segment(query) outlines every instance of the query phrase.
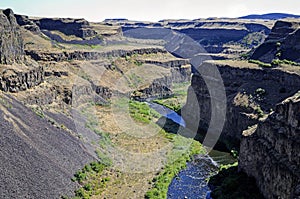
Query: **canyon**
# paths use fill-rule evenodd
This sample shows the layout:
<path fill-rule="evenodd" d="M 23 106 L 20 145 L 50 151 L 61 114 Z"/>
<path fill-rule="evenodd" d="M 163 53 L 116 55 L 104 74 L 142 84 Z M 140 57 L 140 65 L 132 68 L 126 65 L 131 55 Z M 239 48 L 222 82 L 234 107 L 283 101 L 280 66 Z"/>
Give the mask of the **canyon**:
<path fill-rule="evenodd" d="M 266 198 L 300 198 L 300 157 L 300 99 L 299 95 L 300 85 L 300 45 L 299 41 L 300 25 L 299 19 L 254 19 L 250 16 L 237 19 L 215 18 L 188 20 L 164 20 L 157 22 L 141 22 L 122 19 L 110 19 L 97 23 L 81 19 L 59 18 L 40 18 L 14 14 L 11 9 L 0 10 L 0 102 L 1 132 L 0 137 L 1 151 L 0 182 L 1 198 L 53 198 L 77 196 L 81 198 L 143 198 L 155 193 L 166 199 L 167 194 L 155 184 L 170 166 L 169 159 L 183 156 L 185 164 L 200 143 L 182 136 L 175 137 L 170 133 L 157 129 L 164 117 L 159 116 L 142 102 L 157 99 L 169 99 L 175 101 L 181 109 L 177 111 L 186 123 L 183 135 L 194 138 L 210 148 L 214 147 L 226 151 L 238 151 L 238 172 L 254 178 L 260 192 Z M 221 129 L 220 136 L 212 141 L 204 139 Z M 142 163 L 138 154 L 144 154 Z M 204 153 L 204 147 L 197 152 Z M 171 175 L 177 175 L 181 168 Z M 138 122 L 130 123 L 130 118 Z M 169 127 L 165 121 L 165 130 Z"/>

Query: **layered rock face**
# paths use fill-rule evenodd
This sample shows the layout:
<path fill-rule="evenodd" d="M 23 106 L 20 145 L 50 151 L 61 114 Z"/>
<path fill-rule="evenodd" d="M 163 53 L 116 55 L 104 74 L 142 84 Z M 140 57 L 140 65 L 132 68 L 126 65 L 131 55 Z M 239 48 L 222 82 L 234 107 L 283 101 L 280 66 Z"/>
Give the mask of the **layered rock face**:
<path fill-rule="evenodd" d="M 8 64 L 19 63 L 23 61 L 24 50 L 23 47 L 23 42 L 20 33 L 19 27 L 14 16 L 14 14 L 12 10 L 8 9 L 6 10 L 1 10 L 0 13 L 0 64 Z"/>
<path fill-rule="evenodd" d="M 7 92 L 16 92 L 24 90 L 26 90 L 42 83 L 44 79 L 44 68 L 40 66 L 38 66 L 25 71 L 17 71 L 10 69 L 6 70 L 1 74 L 0 79 L 0 90 Z"/>
<path fill-rule="evenodd" d="M 92 51 L 78 51 L 58 52 L 59 53 L 32 51 L 27 51 L 26 54 L 30 56 L 31 56 L 31 58 L 37 61 L 55 61 L 57 62 L 75 60 L 97 60 L 102 58 L 115 57 L 121 57 L 130 56 L 136 54 L 146 54 L 167 53 L 167 51 L 161 48 L 139 48 L 141 49 L 127 50 L 120 50 L 122 49 L 104 52 Z"/>
<path fill-rule="evenodd" d="M 157 79 L 152 82 L 152 84 L 151 84 L 145 88 L 141 88 L 134 92 L 133 91 L 132 98 L 135 98 L 133 99 L 143 101 L 145 100 L 153 98 L 160 98 L 167 97 L 173 94 L 172 89 L 171 91 L 172 83 L 172 78 L 167 76 L 166 77 Z"/>
<path fill-rule="evenodd" d="M 81 38 L 87 38 L 95 36 L 97 34 L 90 26 L 89 22 L 83 19 L 79 19 L 61 18 L 54 19 L 50 18 L 43 18 L 41 19 L 33 20 L 39 27 L 39 28 L 43 30 L 44 29 L 52 31 L 53 30 L 59 31 L 65 34 L 66 35 L 74 35 Z"/>
<path fill-rule="evenodd" d="M 16 20 L 19 25 L 28 30 L 36 33 L 40 34 L 41 32 L 40 28 L 31 20 L 30 20 L 28 16 L 20 15 L 15 14 Z"/>
<path fill-rule="evenodd" d="M 283 60 L 286 59 L 291 61 L 300 62 L 300 47 L 299 43 L 300 39 L 300 20 L 296 21 L 277 21 L 272 29 L 270 34 L 264 43 L 256 49 L 251 58 L 270 63 L 274 59 L 279 59 Z"/>
<path fill-rule="evenodd" d="M 24 60 L 24 54 L 25 56 L 23 42 L 21 35 L 21 29 L 17 22 L 14 14 L 12 10 L 8 9 L 6 10 L 0 11 L 0 64 L 2 64 L 0 68 L 1 73 L 0 76 L 0 90 L 7 92 L 17 92 L 21 90 L 25 90 L 32 87 L 37 85 L 43 82 L 44 76 L 44 68 L 35 63 L 30 60 Z"/>
<path fill-rule="evenodd" d="M 299 92 L 292 97 L 285 100 L 277 106 L 275 110 L 265 121 L 260 123 L 255 127 L 244 132 L 245 137 L 242 138 L 239 159 L 239 169 L 245 172 L 250 176 L 254 176 L 260 189 L 266 198 L 271 199 L 283 198 L 281 199 L 300 198 L 300 156 L 299 158 L 300 150 L 300 92 Z"/>
<path fill-rule="evenodd" d="M 300 78 L 297 74 L 292 74 L 276 69 L 266 70 L 258 68 L 241 67 L 246 63 L 241 61 L 239 68 L 224 64 L 219 64 L 215 65 L 210 63 L 205 63 L 200 66 L 202 71 L 210 70 L 211 67 L 217 67 L 225 87 L 226 99 L 217 99 L 221 101 L 227 99 L 226 118 L 222 134 L 220 140 L 230 149 L 233 147 L 238 148 L 242 135 L 242 131 L 255 124 L 263 117 L 262 112 L 267 113 L 276 106 L 275 105 L 299 90 L 300 88 Z M 192 78 L 191 88 L 189 89 L 187 102 L 184 108 L 187 115 L 186 118 L 187 126 L 192 129 L 199 124 L 200 127 L 199 134 L 202 130 L 206 131 L 211 121 L 212 109 L 213 106 L 218 106 L 212 102 L 211 94 L 218 92 L 219 87 L 215 86 L 212 90 L 208 90 L 207 83 L 216 84 L 221 80 L 204 75 L 195 73 Z M 264 94 L 259 94 L 258 90 L 263 90 Z M 204 82 L 206 78 L 210 82 Z M 196 113 L 196 111 L 200 111 L 200 114 Z M 262 111 L 260 115 L 258 111 Z"/>
<path fill-rule="evenodd" d="M 106 22 L 109 24 L 117 24 L 121 26 L 125 36 L 142 39 L 164 39 L 166 32 L 170 30 L 185 34 L 193 39 L 203 46 L 207 52 L 212 53 L 219 53 L 224 50 L 223 44 L 230 42 L 238 42 L 242 43 L 244 38 L 248 35 L 255 33 L 259 33 L 262 40 L 264 39 L 264 36 L 269 34 L 270 30 L 269 26 L 259 22 L 253 22 L 242 20 L 237 19 L 233 20 L 219 19 L 199 19 L 194 21 L 186 20 L 180 20 L 176 21 L 168 20 L 161 21 L 157 23 L 147 23 L 131 21 L 117 20 L 107 20 Z M 255 46 L 251 44 L 251 47 Z"/>

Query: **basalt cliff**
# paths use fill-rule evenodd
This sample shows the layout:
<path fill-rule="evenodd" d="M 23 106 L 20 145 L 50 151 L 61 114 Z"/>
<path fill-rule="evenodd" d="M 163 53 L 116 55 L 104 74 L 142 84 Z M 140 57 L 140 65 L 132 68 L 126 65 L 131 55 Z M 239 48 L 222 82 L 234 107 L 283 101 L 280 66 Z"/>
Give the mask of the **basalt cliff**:
<path fill-rule="evenodd" d="M 189 91 L 187 103 L 184 109 L 187 118 L 192 118 L 187 125 L 194 129 L 199 125 L 198 132 L 202 141 L 210 126 L 210 122 L 216 117 L 214 111 L 221 114 L 226 113 L 220 123 L 224 123 L 221 135 L 216 146 L 220 148 L 234 149 L 239 150 L 239 171 L 244 172 L 249 176 L 254 177 L 261 192 L 265 198 L 299 198 L 299 150 L 300 146 L 299 139 L 299 102 L 300 76 L 298 63 L 297 47 L 300 41 L 296 39 L 300 28 L 296 19 L 276 22 L 265 42 L 253 52 L 251 59 L 257 59 L 261 61 L 240 61 L 236 60 L 226 61 L 211 61 L 201 64 L 192 78 L 192 83 Z M 219 96 L 223 89 L 227 99 L 214 99 L 213 97 Z M 208 72 L 213 68 L 217 68 L 219 76 Z M 279 60 L 278 64 L 274 64 L 274 59 Z M 220 106 L 221 102 L 225 102 L 226 106 Z M 201 114 L 195 114 L 194 110 L 198 110 Z M 222 89 L 220 82 L 225 85 Z M 227 111 L 220 111 L 223 107 Z"/>
<path fill-rule="evenodd" d="M 300 30 L 299 28 L 300 24 L 300 20 L 288 21 L 290 20 L 281 20 L 276 22 L 265 42 L 260 46 L 255 51 L 251 57 L 253 59 L 259 60 L 263 62 L 271 62 L 276 59 L 293 61 L 295 62 L 299 62 L 300 52 L 299 42 L 300 34 Z"/>

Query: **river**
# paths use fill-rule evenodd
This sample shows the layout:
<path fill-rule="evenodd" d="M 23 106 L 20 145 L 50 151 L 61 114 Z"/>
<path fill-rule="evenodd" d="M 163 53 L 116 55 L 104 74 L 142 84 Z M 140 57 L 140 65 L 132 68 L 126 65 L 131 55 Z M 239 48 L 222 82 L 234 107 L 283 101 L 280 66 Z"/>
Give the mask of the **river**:
<path fill-rule="evenodd" d="M 218 171 L 218 166 L 222 164 L 230 164 L 236 161 L 229 153 L 212 150 L 209 154 L 205 155 L 199 155 L 195 156 L 194 160 L 187 163 L 187 167 L 178 174 L 172 181 L 169 187 L 168 192 L 168 199 L 210 199 L 210 189 L 208 186 L 207 179 Z M 167 118 L 184 127 L 185 127 L 185 122 L 182 117 L 172 110 L 161 105 L 151 102 L 147 102 L 150 107 L 158 112 L 163 116 Z"/>

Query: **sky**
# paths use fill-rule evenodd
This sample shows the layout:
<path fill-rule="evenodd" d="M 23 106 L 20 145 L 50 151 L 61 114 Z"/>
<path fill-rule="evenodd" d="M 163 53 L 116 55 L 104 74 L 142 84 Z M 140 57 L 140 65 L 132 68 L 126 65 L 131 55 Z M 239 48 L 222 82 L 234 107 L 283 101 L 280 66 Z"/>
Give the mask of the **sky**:
<path fill-rule="evenodd" d="M 300 15 L 300 0 L 212 0 L 150 0 L 96 0 L 44 0 L 0 0 L 0 9 L 12 8 L 15 13 L 31 16 L 46 17 L 61 17 L 84 18 L 90 21 L 100 22 L 108 18 L 125 18 L 133 20 L 154 21 L 165 19 L 194 19 L 212 17 L 237 17 L 252 14 L 261 14 L 278 12 L 283 13 L 297 14 Z"/>

